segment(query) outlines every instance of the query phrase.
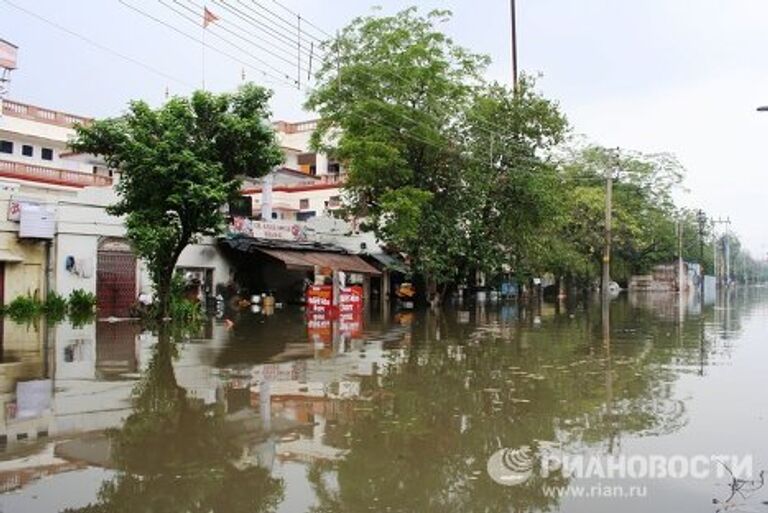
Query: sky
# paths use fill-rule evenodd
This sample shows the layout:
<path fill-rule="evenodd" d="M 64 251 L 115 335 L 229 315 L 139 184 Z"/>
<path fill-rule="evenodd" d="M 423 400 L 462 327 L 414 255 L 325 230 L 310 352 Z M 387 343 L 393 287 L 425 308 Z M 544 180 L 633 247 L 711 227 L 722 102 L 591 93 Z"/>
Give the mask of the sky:
<path fill-rule="evenodd" d="M 765 175 L 768 161 L 768 113 L 756 113 L 756 106 L 768 104 L 768 0 L 517 0 L 519 66 L 523 72 L 541 75 L 537 84 L 543 94 L 559 102 L 575 132 L 598 144 L 648 152 L 673 152 L 687 169 L 684 191 L 677 192 L 680 203 L 732 221 L 731 227 L 756 257 L 768 253 L 768 234 L 762 215 L 768 200 Z M 129 100 L 141 98 L 157 105 L 169 94 L 186 94 L 202 85 L 204 61 L 206 88 L 215 91 L 232 90 L 246 78 L 274 89 L 272 108 L 275 119 L 300 120 L 312 116 L 301 109 L 306 92 L 286 84 L 282 76 L 296 77 L 296 59 L 287 25 L 297 18 L 273 0 L 257 0 L 287 22 L 285 27 L 273 15 L 265 33 L 250 27 L 251 35 L 260 34 L 265 41 L 245 40 L 237 25 L 246 27 L 245 17 L 237 18 L 218 0 L 162 0 L 191 19 L 192 23 L 157 0 L 0 0 L 0 37 L 19 45 L 19 69 L 14 71 L 9 98 L 82 115 L 105 116 L 120 114 Z M 281 0 L 282 4 L 300 15 L 308 32 L 333 34 L 356 16 L 370 14 L 377 4 L 387 14 L 415 4 L 423 11 L 447 7 L 454 15 L 442 28 L 459 44 L 493 59 L 486 76 L 506 83 L 511 80 L 509 0 L 378 0 Z M 221 18 L 207 32 L 207 43 L 231 54 L 227 57 L 210 48 L 203 53 L 199 20 L 203 4 Z M 252 19 L 257 19 L 254 0 L 226 0 Z M 190 39 L 126 7 L 126 3 L 187 33 Z M 215 37 L 216 33 L 248 51 L 248 55 Z"/>

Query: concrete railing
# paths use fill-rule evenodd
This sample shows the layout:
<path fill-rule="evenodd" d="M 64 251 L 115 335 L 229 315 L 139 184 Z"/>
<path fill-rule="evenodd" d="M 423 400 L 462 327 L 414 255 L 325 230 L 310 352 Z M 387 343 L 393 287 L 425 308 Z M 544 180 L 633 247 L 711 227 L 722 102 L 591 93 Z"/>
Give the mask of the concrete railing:
<path fill-rule="evenodd" d="M 290 134 L 316 130 L 318 120 L 307 120 L 309 121 L 295 122 L 279 121 L 273 122 L 273 126 L 276 131 Z"/>
<path fill-rule="evenodd" d="M 2 105 L 2 111 L 3 115 L 11 116 L 38 122 L 66 127 L 70 127 L 76 123 L 88 123 L 93 121 L 89 118 L 43 108 L 10 100 L 3 100 Z"/>
<path fill-rule="evenodd" d="M 347 173 L 331 173 L 333 174 L 322 175 L 318 176 L 320 183 L 337 184 L 343 184 L 347 179 Z"/>
<path fill-rule="evenodd" d="M 16 178 L 26 180 L 60 185 L 81 187 L 92 186 L 100 186 L 104 187 L 113 185 L 113 178 L 106 176 L 96 175 L 63 169 L 21 163 L 12 161 L 0 160 L 0 177 Z"/>

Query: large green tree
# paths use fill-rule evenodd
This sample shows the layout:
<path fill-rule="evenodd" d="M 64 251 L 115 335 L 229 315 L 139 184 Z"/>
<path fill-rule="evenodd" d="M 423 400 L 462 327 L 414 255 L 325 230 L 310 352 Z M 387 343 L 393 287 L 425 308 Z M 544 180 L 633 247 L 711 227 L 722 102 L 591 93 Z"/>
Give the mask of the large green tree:
<path fill-rule="evenodd" d="M 468 232 L 466 256 L 468 269 L 493 273 L 505 266 L 520 275 L 547 270 L 539 268 L 539 256 L 543 250 L 540 244 L 543 231 L 557 213 L 560 191 L 556 163 L 550 158 L 554 146 L 562 142 L 568 128 L 566 120 L 554 102 L 536 92 L 534 80 L 522 75 L 515 91 L 498 84 L 492 84 L 477 90 L 471 108 L 466 112 L 463 133 L 468 152 L 475 157 L 465 165 L 462 175 L 465 191 L 462 200 L 464 207 L 464 222 Z"/>
<path fill-rule="evenodd" d="M 146 262 L 157 293 L 158 317 L 168 317 L 171 282 L 175 266 L 181 253 L 197 236 L 218 233 L 223 225 L 222 205 L 238 194 L 244 176 L 262 176 L 281 161 L 281 154 L 272 129 L 267 121 L 270 92 L 254 84 L 245 84 L 236 93 L 218 94 L 198 90 L 190 98 L 175 97 L 156 109 L 141 101 L 133 101 L 124 115 L 76 127 L 77 135 L 71 145 L 74 150 L 103 156 L 110 168 L 120 171 L 120 178 L 116 185 L 119 201 L 108 209 L 111 214 L 125 216 L 127 235 L 137 255 Z"/>
<path fill-rule="evenodd" d="M 315 145 L 343 160 L 349 169 L 346 195 L 351 212 L 365 218 L 385 245 L 408 256 L 415 271 L 433 285 L 446 285 L 471 275 L 471 271 L 497 267 L 531 232 L 545 210 L 543 178 L 546 173 L 538 152 L 562 135 L 566 123 L 553 104 L 536 95 L 528 82 L 523 82 L 519 96 L 500 86 L 485 84 L 481 78 L 489 59 L 460 47 L 439 30 L 438 24 L 450 17 L 448 11 L 434 11 L 422 16 L 414 7 L 390 16 L 358 17 L 325 46 L 328 54 L 338 56 L 327 60 L 317 74 L 318 84 L 308 98 L 307 107 L 320 113 L 321 119 L 313 140 Z"/>
<path fill-rule="evenodd" d="M 591 145 L 572 149 L 563 161 L 560 172 L 561 183 L 557 214 L 545 237 L 550 250 L 542 255 L 546 267 L 560 275 L 579 279 L 584 283 L 597 276 L 601 264 L 605 225 L 605 174 L 608 169 L 613 176 L 612 277 L 625 283 L 631 275 L 648 272 L 654 264 L 673 262 L 678 256 L 677 223 L 682 223 L 684 236 L 684 258 L 698 261 L 698 232 L 696 217 L 692 212 L 678 209 L 674 204 L 673 191 L 681 185 L 684 169 L 674 157 L 668 154 L 648 154 L 625 150 L 619 151 Z"/>

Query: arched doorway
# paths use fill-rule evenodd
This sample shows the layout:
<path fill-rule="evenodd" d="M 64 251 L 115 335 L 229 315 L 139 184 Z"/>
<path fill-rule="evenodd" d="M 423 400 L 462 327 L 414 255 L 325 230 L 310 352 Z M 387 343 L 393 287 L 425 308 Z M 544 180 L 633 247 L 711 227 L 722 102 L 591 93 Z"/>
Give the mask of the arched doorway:
<path fill-rule="evenodd" d="M 98 316 L 103 317 L 125 317 L 129 315 L 130 308 L 136 300 L 136 258 L 129 244 L 123 239 L 105 238 L 99 241 L 97 256 L 97 300 Z"/>

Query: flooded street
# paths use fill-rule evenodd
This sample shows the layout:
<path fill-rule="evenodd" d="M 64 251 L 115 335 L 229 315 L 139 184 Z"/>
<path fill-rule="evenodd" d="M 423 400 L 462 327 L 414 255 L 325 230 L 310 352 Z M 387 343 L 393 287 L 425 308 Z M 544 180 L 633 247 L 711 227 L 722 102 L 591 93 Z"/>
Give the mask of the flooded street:
<path fill-rule="evenodd" d="M 765 393 L 768 352 L 768 289 L 740 288 L 704 306 L 680 303 L 675 295 L 622 296 L 611 304 L 609 328 L 603 329 L 599 304 L 569 308 L 546 303 L 533 309 L 504 304 L 451 308 L 439 312 L 366 312 L 361 325 L 308 324 L 303 311 L 286 307 L 270 316 L 248 312 L 209 321 L 190 332 L 157 335 L 134 324 L 101 322 L 84 326 L 5 323 L 0 381 L 3 405 L 0 509 L 1 513 L 79 511 L 357 512 L 534 511 L 603 512 L 767 510 L 768 489 L 761 489 L 760 471 L 768 468 L 768 397 Z M 731 476 L 735 464 L 752 471 L 749 477 Z M 575 462 L 597 462 L 579 472 Z"/>

